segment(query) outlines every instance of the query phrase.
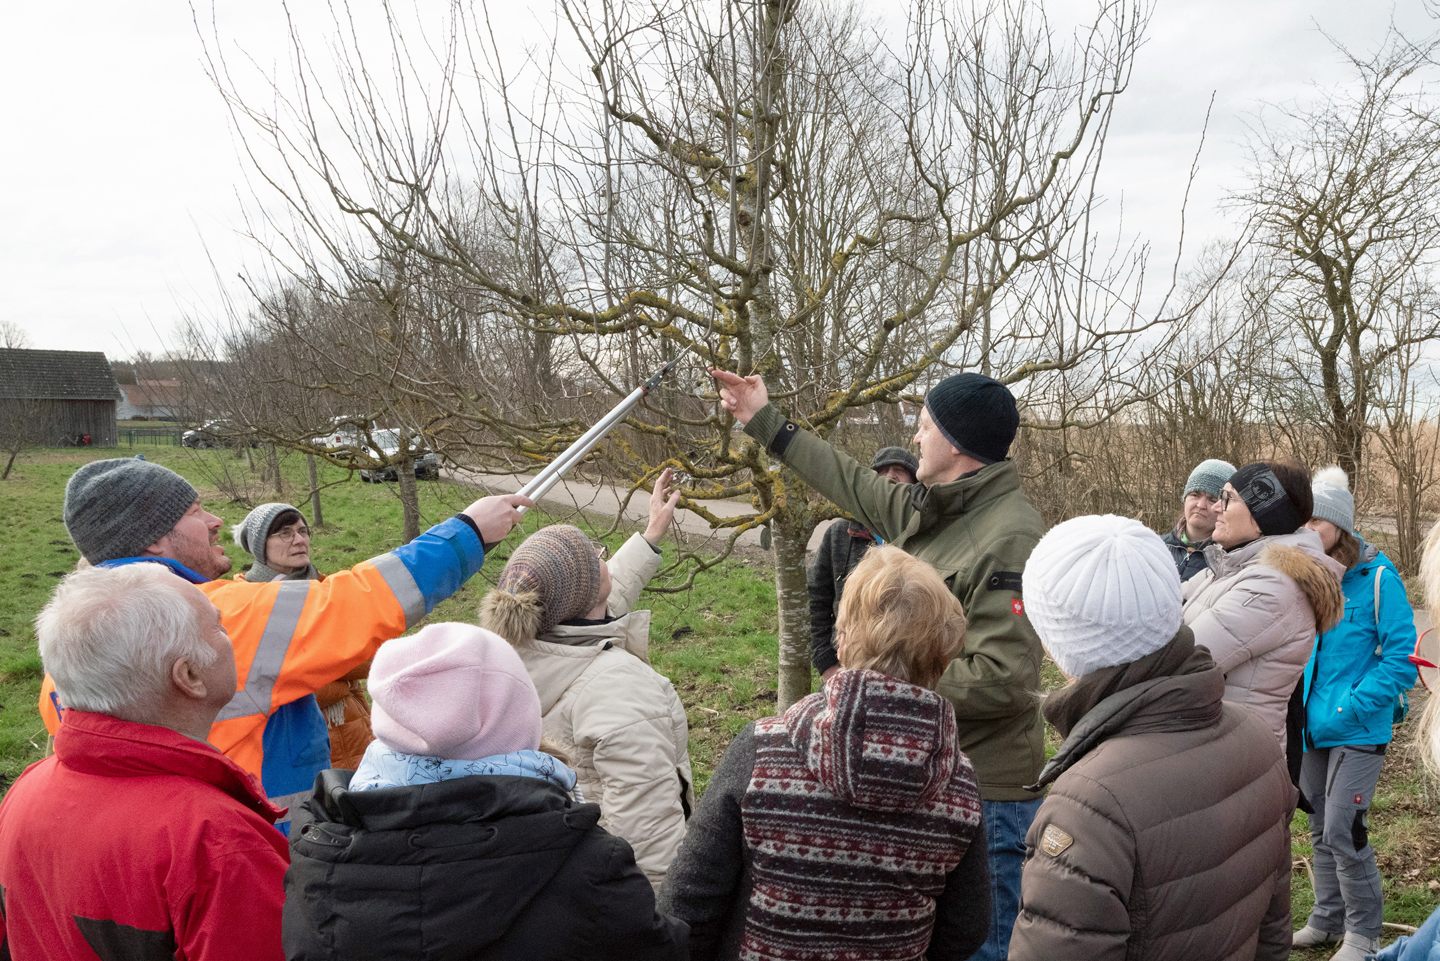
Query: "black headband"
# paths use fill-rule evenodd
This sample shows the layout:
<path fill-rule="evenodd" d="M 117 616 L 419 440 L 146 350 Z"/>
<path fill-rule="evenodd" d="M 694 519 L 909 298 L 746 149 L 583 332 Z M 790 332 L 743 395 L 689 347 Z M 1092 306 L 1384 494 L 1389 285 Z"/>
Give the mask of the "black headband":
<path fill-rule="evenodd" d="M 1236 472 L 1229 481 L 1254 518 L 1262 536 L 1293 534 L 1303 523 L 1298 512 L 1278 478 L 1264 462 L 1247 465 Z"/>

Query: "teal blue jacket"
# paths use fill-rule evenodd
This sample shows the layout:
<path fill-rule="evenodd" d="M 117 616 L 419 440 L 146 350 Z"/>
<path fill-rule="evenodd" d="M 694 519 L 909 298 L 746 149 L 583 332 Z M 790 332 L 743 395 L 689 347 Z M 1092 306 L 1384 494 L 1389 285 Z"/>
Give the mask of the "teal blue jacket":
<path fill-rule="evenodd" d="M 1362 541 L 1361 559 L 1345 573 L 1341 585 L 1345 600 L 1344 617 L 1334 628 L 1320 637 L 1305 671 L 1306 730 L 1306 750 L 1350 745 L 1384 744 L 1391 741 L 1396 696 L 1414 686 L 1417 670 L 1408 660 L 1416 641 L 1413 613 L 1399 572 L 1385 555 Z M 1379 608 L 1377 617 L 1375 579 L 1379 578 Z"/>

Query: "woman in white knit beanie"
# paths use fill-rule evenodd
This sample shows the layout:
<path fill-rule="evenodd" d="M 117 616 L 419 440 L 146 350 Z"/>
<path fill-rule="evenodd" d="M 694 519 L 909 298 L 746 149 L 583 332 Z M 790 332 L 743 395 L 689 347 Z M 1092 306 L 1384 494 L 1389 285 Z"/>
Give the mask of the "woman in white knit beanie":
<path fill-rule="evenodd" d="M 1243 708 L 1223 703 L 1224 676 L 1182 623 L 1180 577 L 1161 538 L 1136 521 L 1114 516 L 1089 516 L 1059 524 L 1038 543 L 1023 572 L 1025 609 L 1045 649 L 1072 681 L 1045 699 L 1044 715 L 1065 739 L 1031 791 L 1051 786 L 1028 834 L 1021 903 L 1008 957 L 1022 961 L 1063 961 L 1109 957 L 1201 961 L 1224 957 L 1286 958 L 1290 941 L 1288 820 L 1295 796 L 1278 743 L 1265 725 Z"/>

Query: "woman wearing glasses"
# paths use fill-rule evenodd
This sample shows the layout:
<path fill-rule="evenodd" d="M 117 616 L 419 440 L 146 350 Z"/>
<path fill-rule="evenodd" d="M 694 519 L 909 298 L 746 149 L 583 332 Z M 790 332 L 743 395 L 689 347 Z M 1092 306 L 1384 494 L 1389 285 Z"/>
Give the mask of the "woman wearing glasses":
<path fill-rule="evenodd" d="M 1414 615 L 1399 573 L 1389 559 L 1355 533 L 1354 503 L 1344 471 L 1332 466 L 1317 473 L 1313 487 L 1314 517 L 1305 525 L 1319 535 L 1328 555 L 1346 568 L 1342 582 L 1345 604 L 1345 618 L 1320 638 L 1306 671 L 1306 722 L 1300 788 L 1315 811 L 1309 817 L 1314 849 L 1315 903 L 1305 927 L 1295 934 L 1294 946 L 1305 947 L 1344 941 L 1336 959 L 1361 959 L 1378 947 L 1383 915 L 1382 881 L 1368 837 L 1366 818 L 1392 731 L 1397 697 L 1415 684 L 1416 670 L 1409 657 L 1415 645 Z"/>
<path fill-rule="evenodd" d="M 602 827 L 630 843 L 639 866 L 658 890 L 683 838 L 694 801 L 688 751 L 688 725 L 684 708 L 669 681 L 648 665 L 649 610 L 633 610 L 644 587 L 660 568 L 659 541 L 673 517 L 680 493 L 671 491 L 672 472 L 667 468 L 654 483 L 647 529 L 633 536 L 605 563 L 605 549 L 574 526 L 552 525 L 533 533 L 512 553 L 494 589 L 481 601 L 478 623 L 513 644 L 538 690 L 545 734 L 572 762 L 584 800 L 600 805 Z"/>
<path fill-rule="evenodd" d="M 255 507 L 233 531 L 236 543 L 255 559 L 248 569 L 236 575 L 236 579 L 251 582 L 325 579 L 311 561 L 311 532 L 302 514 L 292 504 L 268 503 Z M 370 721 L 371 711 L 361 682 L 367 678 L 371 665 L 367 662 L 315 692 L 317 704 L 325 716 L 330 741 L 331 765 L 335 769 L 355 770 L 373 738 Z"/>
<path fill-rule="evenodd" d="M 1319 632 L 1327 631 L 1342 617 L 1344 605 L 1339 582 L 1344 567 L 1325 555 L 1319 535 L 1302 527 L 1312 516 L 1313 499 L 1308 472 L 1296 463 L 1258 462 L 1244 466 L 1227 481 L 1215 506 L 1216 522 L 1211 544 L 1205 549 L 1207 568 L 1183 584 L 1185 623 L 1192 628 L 1197 644 L 1206 647 L 1226 678 L 1225 700 L 1247 706 L 1271 727 L 1283 749 L 1287 744 L 1287 712 Z M 1293 776 L 1298 776 L 1299 745 L 1295 745 Z"/>

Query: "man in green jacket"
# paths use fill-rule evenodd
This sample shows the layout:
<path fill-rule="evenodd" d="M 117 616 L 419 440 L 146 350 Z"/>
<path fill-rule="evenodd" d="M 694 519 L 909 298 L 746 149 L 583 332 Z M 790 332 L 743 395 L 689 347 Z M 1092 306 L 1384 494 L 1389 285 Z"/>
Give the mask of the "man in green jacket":
<path fill-rule="evenodd" d="M 814 488 L 884 539 L 934 566 L 961 602 L 968 622 L 964 651 L 951 663 L 936 689 L 955 706 L 960 745 L 973 762 L 982 793 L 991 871 L 993 914 L 990 939 L 971 961 L 1005 959 L 1018 907 L 1026 834 L 1041 799 L 1025 787 L 1037 780 L 1044 759 L 1043 724 L 1039 708 L 1041 645 L 1025 614 L 1020 581 L 1026 559 L 1045 531 L 1043 521 L 1024 495 L 1017 468 L 1007 455 L 1020 421 L 1012 393 L 996 380 L 970 372 L 948 377 L 929 392 L 914 441 L 921 451 L 916 485 L 896 486 L 792 422 L 768 403 L 768 393 L 760 375 L 744 377 L 712 368 L 723 404 L 754 438 Z"/>

